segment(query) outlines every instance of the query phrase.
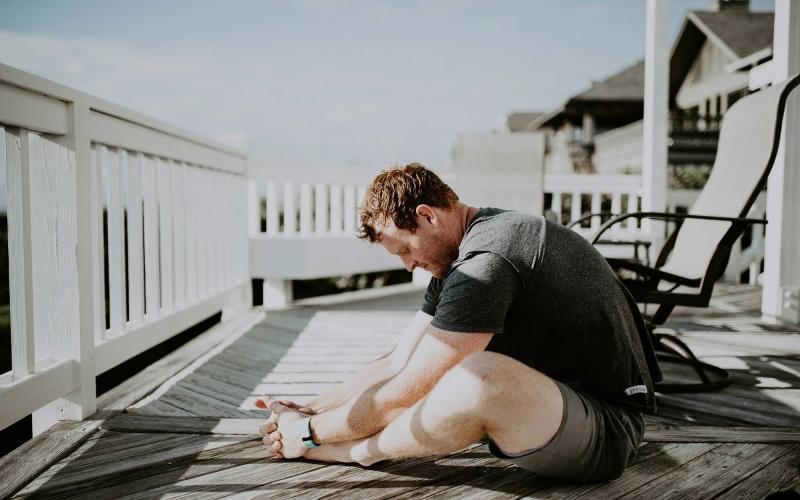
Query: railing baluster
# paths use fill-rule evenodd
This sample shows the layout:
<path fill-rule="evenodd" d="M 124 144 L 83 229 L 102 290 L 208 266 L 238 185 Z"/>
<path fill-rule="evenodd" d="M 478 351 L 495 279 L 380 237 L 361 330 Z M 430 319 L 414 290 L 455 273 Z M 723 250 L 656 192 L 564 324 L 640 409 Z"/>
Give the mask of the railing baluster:
<path fill-rule="evenodd" d="M 212 231 L 205 231 L 206 235 L 206 260 L 205 258 L 208 292 L 212 295 L 218 290 L 218 286 L 216 270 L 216 234 Z M 201 188 L 203 200 L 210 200 L 214 194 L 212 173 L 208 170 L 202 169 L 202 183 Z M 214 224 L 215 212 L 211 204 L 206 202 L 204 205 L 204 215 L 203 220 L 208 221 L 215 228 Z"/>
<path fill-rule="evenodd" d="M 142 170 L 143 188 L 144 224 L 144 252 L 145 274 L 145 320 L 150 323 L 160 316 L 160 299 L 159 254 L 159 246 L 157 192 L 158 186 L 152 157 L 143 157 Z"/>
<path fill-rule="evenodd" d="M 171 162 L 170 168 L 174 215 L 173 219 L 174 227 L 174 264 L 175 276 L 174 289 L 175 303 L 178 309 L 186 305 L 186 278 L 187 274 L 186 263 L 186 243 L 187 239 L 186 218 L 186 186 L 184 173 L 187 167 L 183 164 Z"/>
<path fill-rule="evenodd" d="M 201 222 L 204 221 L 205 213 L 205 205 L 203 201 L 204 194 L 202 190 L 203 170 L 199 168 L 193 168 L 191 178 L 189 184 L 191 187 L 194 216 L 196 222 L 193 228 L 195 246 L 196 262 L 194 271 L 197 277 L 197 299 L 201 300 L 206 298 L 208 294 L 207 263 L 207 234 L 203 229 Z"/>
<path fill-rule="evenodd" d="M 164 313 L 172 312 L 174 299 L 173 290 L 174 281 L 173 252 L 172 195 L 171 191 L 170 164 L 160 158 L 156 158 L 156 175 L 158 179 L 158 202 L 161 282 L 161 308 Z"/>
<path fill-rule="evenodd" d="M 9 281 L 12 359 L 12 375 L 14 379 L 21 379 L 35 372 L 33 297 L 33 272 L 31 263 L 32 253 L 30 210 L 30 192 L 29 141 L 26 130 L 20 130 L 19 137 L 3 130 L 6 165 L 8 238 L 9 246 Z"/>
<path fill-rule="evenodd" d="M 301 202 L 300 205 L 300 231 L 303 237 L 307 237 L 311 235 L 312 229 L 312 188 L 310 183 L 302 183 L 300 187 Z"/>
<path fill-rule="evenodd" d="M 562 209 L 561 196 L 562 196 L 560 192 L 553 192 L 551 196 L 552 196 L 551 201 L 551 210 L 555 213 L 556 219 L 560 224 L 562 221 Z"/>
<path fill-rule="evenodd" d="M 621 194 L 618 190 L 612 193 L 611 209 L 611 213 L 617 215 L 621 213 Z"/>
<path fill-rule="evenodd" d="M 346 235 L 353 235 L 356 230 L 356 199 L 355 186 L 351 185 L 346 185 L 344 191 L 344 202 L 345 206 L 344 219 L 344 231 Z"/>
<path fill-rule="evenodd" d="M 628 193 L 628 202 L 627 213 L 633 213 L 638 211 L 638 193 L 634 191 Z M 637 222 L 635 218 L 632 217 L 627 219 L 626 228 L 632 232 L 636 230 L 637 226 Z"/>
<path fill-rule="evenodd" d="M 318 236 L 321 236 L 327 233 L 328 229 L 328 187 L 326 184 L 318 183 L 315 187 L 315 195 L 316 199 L 315 206 L 315 231 Z"/>
<path fill-rule="evenodd" d="M 332 184 L 330 187 L 331 192 L 330 217 L 330 232 L 337 235 L 341 234 L 343 225 L 342 214 L 342 186 L 338 184 Z"/>
<path fill-rule="evenodd" d="M 109 306 L 109 329 L 111 335 L 123 333 L 126 319 L 125 314 L 125 280 L 124 207 L 122 177 L 122 171 L 127 160 L 127 155 L 125 151 L 108 150 L 104 145 L 100 147 L 101 160 L 107 173 L 108 186 L 107 211 L 108 245 L 108 252 L 109 292 L 108 296 Z"/>
<path fill-rule="evenodd" d="M 215 206 L 213 211 L 214 215 L 213 219 L 215 231 L 215 264 L 214 269 L 216 273 L 216 289 L 218 292 L 224 290 L 225 278 L 225 258 L 224 247 L 225 243 L 224 239 L 226 222 L 229 222 L 224 220 L 224 210 L 220 206 Z M 212 175 L 212 186 L 220 186 L 220 193 L 224 193 L 225 174 L 215 171 L 209 171 Z M 218 203 L 225 203 L 225 196 L 214 196 L 213 198 Z"/>
<path fill-rule="evenodd" d="M 582 203 L 581 192 L 573 191 L 571 197 L 571 221 L 575 221 L 581 217 L 582 213 Z M 578 226 L 576 229 L 580 229 Z"/>
<path fill-rule="evenodd" d="M 91 187 L 94 200 L 93 211 L 95 240 L 90 243 L 94 245 L 93 256 L 94 264 L 97 271 L 97 281 L 94 287 L 95 319 L 95 342 L 99 341 L 106 337 L 106 329 L 105 314 L 106 310 L 105 295 L 105 250 L 104 246 L 105 232 L 103 217 L 103 194 L 102 173 L 100 157 L 100 148 L 98 144 L 90 154 L 91 179 Z"/>
<path fill-rule="evenodd" d="M 186 244 L 187 294 L 186 298 L 189 305 L 193 304 L 197 302 L 199 294 L 198 293 L 199 284 L 198 277 L 198 239 L 199 223 L 197 209 L 195 186 L 194 182 L 196 167 L 186 167 L 183 178 L 185 193 L 185 202 L 187 214 L 186 221 L 187 240 Z"/>
<path fill-rule="evenodd" d="M 127 167 L 127 231 L 128 281 L 129 321 L 132 327 L 143 323 L 144 304 L 143 245 L 142 175 L 141 174 L 144 157 L 143 153 L 138 153 L 133 161 L 128 156 Z"/>
<path fill-rule="evenodd" d="M 597 213 L 601 212 L 601 198 L 602 194 L 597 191 L 593 191 L 591 195 L 591 213 Z M 601 221 L 601 217 L 593 217 L 591 220 L 591 228 L 593 231 L 599 229 Z"/>
<path fill-rule="evenodd" d="M 284 182 L 284 232 L 287 237 L 296 237 L 296 219 L 297 215 L 296 211 L 295 194 L 294 186 L 292 182 Z"/>
<path fill-rule="evenodd" d="M 279 212 L 277 184 L 275 181 L 267 181 L 266 198 L 266 234 L 271 237 L 277 236 L 279 231 Z"/>

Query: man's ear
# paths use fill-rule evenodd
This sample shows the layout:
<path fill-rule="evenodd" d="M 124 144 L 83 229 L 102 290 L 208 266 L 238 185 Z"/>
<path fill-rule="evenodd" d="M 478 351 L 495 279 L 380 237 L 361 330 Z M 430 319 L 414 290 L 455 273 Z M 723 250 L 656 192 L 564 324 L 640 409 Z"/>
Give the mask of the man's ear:
<path fill-rule="evenodd" d="M 415 211 L 418 217 L 425 219 L 428 223 L 433 224 L 437 223 L 438 219 L 437 215 L 435 211 L 431 206 L 425 204 L 421 204 L 416 207 Z"/>

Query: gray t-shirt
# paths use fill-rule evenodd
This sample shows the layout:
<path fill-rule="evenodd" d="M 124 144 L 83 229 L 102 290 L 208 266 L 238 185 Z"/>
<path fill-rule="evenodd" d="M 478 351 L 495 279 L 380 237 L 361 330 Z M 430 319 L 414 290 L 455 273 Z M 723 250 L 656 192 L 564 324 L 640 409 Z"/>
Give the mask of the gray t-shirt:
<path fill-rule="evenodd" d="M 443 330 L 471 333 L 495 333 L 486 350 L 508 355 L 557 380 L 615 403 L 649 411 L 656 410 L 652 382 L 661 378 L 646 328 L 636 305 L 605 260 L 583 237 L 561 225 L 547 221 L 543 217 L 483 207 L 471 222 L 459 247 L 459 255 L 442 279 L 432 278 L 421 310 L 433 316 L 432 325 Z"/>

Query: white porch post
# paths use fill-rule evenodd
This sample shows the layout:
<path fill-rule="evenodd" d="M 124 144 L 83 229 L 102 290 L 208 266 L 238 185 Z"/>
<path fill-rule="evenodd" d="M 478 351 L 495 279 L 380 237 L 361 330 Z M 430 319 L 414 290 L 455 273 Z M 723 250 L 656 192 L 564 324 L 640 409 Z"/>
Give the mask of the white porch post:
<path fill-rule="evenodd" d="M 669 50 L 667 37 L 668 17 L 668 0 L 647 0 L 646 17 L 646 37 L 644 93 L 643 146 L 642 189 L 642 211 L 666 211 L 667 168 L 667 141 L 669 70 Z M 650 224 L 646 226 L 652 228 L 652 236 L 657 244 L 663 237 L 663 224 Z"/>
<path fill-rule="evenodd" d="M 763 284 L 762 312 L 767 318 L 796 324 L 800 322 L 800 255 L 797 250 L 800 239 L 800 195 L 800 146 L 795 139 L 800 133 L 800 100 L 795 91 L 788 100 L 780 148 L 768 181 L 767 200 L 767 220 L 765 247 L 765 268 Z M 773 55 L 773 82 L 779 82 L 800 72 L 800 3 L 792 0 L 775 0 Z"/>

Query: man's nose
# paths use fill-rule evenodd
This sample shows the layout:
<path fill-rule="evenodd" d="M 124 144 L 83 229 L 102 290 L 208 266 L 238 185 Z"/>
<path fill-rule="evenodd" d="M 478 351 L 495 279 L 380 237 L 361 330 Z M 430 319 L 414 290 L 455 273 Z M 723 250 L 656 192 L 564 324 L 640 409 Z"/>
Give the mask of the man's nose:
<path fill-rule="evenodd" d="M 413 259 L 409 257 L 403 256 L 401 258 L 407 271 L 411 272 L 416 266 L 416 261 Z"/>

